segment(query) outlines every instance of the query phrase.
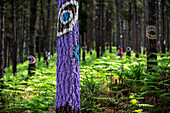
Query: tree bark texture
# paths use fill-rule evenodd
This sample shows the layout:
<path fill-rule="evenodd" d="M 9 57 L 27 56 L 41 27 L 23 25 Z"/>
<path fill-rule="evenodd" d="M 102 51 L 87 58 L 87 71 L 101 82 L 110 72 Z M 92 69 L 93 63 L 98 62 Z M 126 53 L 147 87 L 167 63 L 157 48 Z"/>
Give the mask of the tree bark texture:
<path fill-rule="evenodd" d="M 141 54 L 141 48 L 142 42 L 141 44 L 142 40 L 142 24 L 141 23 L 142 19 L 141 21 L 142 17 L 142 9 L 140 8 L 138 8 L 138 20 L 137 18 L 138 22 L 138 53 Z"/>
<path fill-rule="evenodd" d="M 80 113 L 80 84 L 79 65 L 78 53 L 79 51 L 79 28 L 78 13 L 78 9 L 79 5 L 77 0 L 58 0 L 58 14 L 57 33 L 57 38 L 58 36 L 57 43 L 57 83 L 56 102 L 56 113 Z M 68 29 L 70 30 L 65 30 Z"/>
<path fill-rule="evenodd" d="M 33 72 L 31 72 L 35 70 L 35 62 L 33 60 L 37 60 L 35 59 L 36 57 L 36 35 L 35 37 L 36 33 L 35 35 L 36 25 L 36 18 L 37 4 L 37 0 L 30 0 L 30 42 L 29 46 L 30 54 L 28 55 L 32 56 L 30 60 L 31 60 L 34 62 L 29 63 L 29 70 L 28 74 L 31 75 L 35 73 Z"/>
<path fill-rule="evenodd" d="M 112 16 L 113 10 L 112 1 L 109 1 L 109 5 L 108 14 L 108 36 L 110 49 L 110 53 L 112 53 L 112 29 L 113 21 Z"/>
<path fill-rule="evenodd" d="M 120 0 L 115 0 L 116 6 L 116 44 L 117 50 L 120 44 Z"/>
<path fill-rule="evenodd" d="M 126 50 L 127 52 L 127 56 L 129 56 L 130 58 L 131 54 L 131 19 L 130 17 L 128 20 L 128 33 L 127 46 Z M 132 5 L 131 2 L 128 3 L 129 5 L 128 4 L 129 8 L 129 15 L 128 13 L 129 17 L 131 16 Z"/>
<path fill-rule="evenodd" d="M 160 52 L 160 43 L 159 30 L 159 23 L 160 25 L 159 18 L 159 9 L 160 11 L 159 4 L 159 0 L 156 0 L 156 12 L 157 10 L 156 17 L 156 21 L 157 35 L 157 52 Z"/>
<path fill-rule="evenodd" d="M 20 33 L 20 37 L 19 50 L 19 57 L 20 61 L 18 62 L 23 63 L 24 62 L 23 55 L 23 50 L 24 36 L 24 21 L 23 14 L 24 16 L 23 12 L 24 14 L 23 9 L 23 3 L 22 5 L 21 8 L 22 6 L 21 15 L 21 22 L 20 27 L 21 25 L 20 29 L 21 27 Z"/>
<path fill-rule="evenodd" d="M 50 23 L 51 19 L 51 8 L 50 10 L 51 4 L 51 0 L 48 0 L 48 4 L 47 15 L 48 19 L 47 20 L 47 29 L 46 42 L 46 47 L 45 45 L 46 49 L 46 54 L 47 52 L 46 56 L 47 57 L 46 60 L 47 67 L 49 65 L 49 61 L 50 53 L 51 45 L 50 41 L 51 35 L 50 36 L 51 31 L 50 33 L 51 29 L 50 25 L 51 27 L 51 21 Z"/>
<path fill-rule="evenodd" d="M 89 45 L 90 53 L 92 56 L 92 51 L 94 48 L 94 30 L 93 32 L 94 24 L 94 13 L 93 15 L 94 9 L 94 3 L 95 2 L 91 1 L 90 6 L 90 26 L 91 24 L 90 31 L 91 31 L 90 34 L 90 38 L 89 41 L 90 39 Z"/>
<path fill-rule="evenodd" d="M 52 15 L 53 13 L 52 17 L 53 21 L 52 27 L 53 25 L 52 30 L 52 36 L 51 49 L 51 54 L 53 57 L 54 53 L 54 44 L 55 40 L 54 42 L 55 38 L 55 9 L 56 11 L 55 6 L 53 6 L 53 11 Z"/>
<path fill-rule="evenodd" d="M 82 54 L 83 52 L 82 57 L 82 61 L 85 61 L 85 54 L 86 56 L 85 49 L 86 51 L 85 44 L 85 31 L 82 36 Z"/>
<path fill-rule="evenodd" d="M 165 43 L 165 19 L 164 16 L 165 18 L 164 13 L 164 5 L 165 3 L 164 2 L 166 1 L 162 0 L 161 1 L 161 52 L 164 53 L 166 52 Z"/>
<path fill-rule="evenodd" d="M 169 26 L 170 22 L 169 20 L 170 18 L 170 6 L 167 6 L 168 15 L 167 18 L 167 51 L 170 51 L 170 38 L 169 33 L 170 35 L 169 31 L 170 32 L 169 28 L 170 24 Z"/>
<path fill-rule="evenodd" d="M 146 30 L 147 42 L 147 67 L 148 71 L 152 71 L 153 70 L 153 66 L 157 65 L 157 62 L 153 61 L 155 62 L 152 61 L 152 62 L 148 60 L 156 60 L 157 58 L 158 57 L 154 54 L 152 53 L 157 53 L 156 42 L 156 32 L 155 27 L 156 29 L 155 25 L 156 27 L 156 13 L 155 8 L 156 8 L 155 4 L 155 0 L 148 0 L 148 16 L 147 23 L 148 25 Z M 148 31 L 149 30 L 151 31 Z"/>
<path fill-rule="evenodd" d="M 4 62 L 5 64 L 4 57 L 4 39 L 5 25 L 5 2 L 7 1 L 3 0 L 0 2 L 1 13 L 0 14 L 1 15 L 0 20 L 0 31 L 1 29 L 0 34 L 0 63 L 1 61 L 0 68 L 0 79 L 4 77 Z M 4 81 L 0 80 L 0 85 L 1 83 L 0 88 L 0 95 L 1 99 L 0 97 L 1 101 L 1 105 L 4 105 L 4 101 L 2 97 L 1 91 L 4 87 L 3 82 Z M 4 107 L 0 107 L 0 110 L 4 109 L 2 108 Z"/>
<path fill-rule="evenodd" d="M 144 37 L 143 46 L 143 54 L 147 53 L 146 52 L 145 50 L 147 46 L 147 42 L 146 31 L 147 23 L 148 13 L 147 8 L 148 10 L 148 1 L 146 0 L 143 1 L 144 7 L 144 33 L 143 31 L 144 35 L 143 39 Z"/>
<path fill-rule="evenodd" d="M 138 33 L 138 19 L 137 21 L 138 17 L 137 10 L 136 0 L 134 0 L 134 8 L 135 18 L 134 22 L 135 20 L 135 25 L 133 26 L 135 26 L 134 30 L 134 34 L 135 40 L 134 38 L 135 42 L 135 55 L 138 59 L 139 57 L 139 46 L 138 48 L 139 44 Z"/>
<path fill-rule="evenodd" d="M 0 3 L 1 12 L 0 23 L 1 21 L 0 25 L 1 23 L 0 28 L 1 32 L 0 33 L 0 63 L 1 61 L 0 70 L 0 78 L 3 78 L 4 74 L 4 62 L 5 64 L 4 59 L 4 39 L 5 25 L 5 0 L 3 0 L 0 2 L 1 4 Z"/>
<path fill-rule="evenodd" d="M 40 62 L 41 59 L 41 47 L 42 33 L 42 18 L 41 11 L 42 13 L 42 8 L 41 6 L 40 11 L 39 24 L 39 32 L 38 36 L 39 34 L 38 41 L 38 56 Z M 40 4 L 42 4 L 42 0 L 40 2 Z"/>
<path fill-rule="evenodd" d="M 100 3 L 101 5 L 100 0 L 97 0 L 96 5 L 96 37 L 95 42 L 96 40 L 96 46 L 97 58 L 101 57 L 100 56 Z"/>
<path fill-rule="evenodd" d="M 102 23 L 101 30 L 101 55 L 102 57 L 105 51 L 105 7 L 104 0 L 102 0 L 101 3 L 101 17 L 102 15 L 101 22 Z"/>
<path fill-rule="evenodd" d="M 13 28 L 12 26 L 13 30 L 12 28 L 13 32 L 12 30 L 13 34 L 13 42 L 12 46 L 13 44 L 12 57 L 13 55 L 12 59 L 13 63 L 12 62 L 13 68 L 13 74 L 17 73 L 17 44 L 16 31 L 16 21 L 15 8 L 15 0 L 12 0 L 12 24 Z"/>

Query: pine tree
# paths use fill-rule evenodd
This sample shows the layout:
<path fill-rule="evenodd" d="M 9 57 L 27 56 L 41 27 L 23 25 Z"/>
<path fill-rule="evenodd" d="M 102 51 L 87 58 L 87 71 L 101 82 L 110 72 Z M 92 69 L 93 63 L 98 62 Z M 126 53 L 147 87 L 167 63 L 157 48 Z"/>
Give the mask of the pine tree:
<path fill-rule="evenodd" d="M 95 49 L 97 53 L 97 58 L 101 57 L 100 56 L 100 7 L 101 1 L 100 0 L 96 0 L 96 32 L 95 30 L 96 34 L 96 40 L 95 38 L 96 45 Z"/>
<path fill-rule="evenodd" d="M 157 62 L 153 61 L 148 61 L 151 60 L 156 60 L 157 58 L 156 54 L 153 53 L 157 53 L 156 42 L 157 35 L 156 32 L 156 17 L 155 4 L 155 0 L 148 0 L 148 14 L 147 25 L 148 25 L 146 29 L 147 43 L 147 67 L 148 71 L 153 71 L 153 66 L 157 65 Z"/>
<path fill-rule="evenodd" d="M 138 17 L 137 9 L 136 0 L 133 1 L 134 5 L 135 18 L 134 22 L 135 20 L 135 24 L 134 27 L 135 25 L 134 32 L 135 36 L 134 34 L 135 40 L 135 55 L 138 59 L 139 55 L 139 46 L 138 48 L 139 44 L 138 33 L 138 19 L 137 21 Z"/>
<path fill-rule="evenodd" d="M 2 104 L 3 105 L 4 104 L 4 100 L 2 98 L 1 90 L 4 88 L 3 83 L 3 81 L 1 80 L 4 76 L 4 62 L 5 64 L 4 59 L 4 40 L 5 26 L 5 3 L 6 1 L 5 0 L 1 0 L 0 3 L 0 9 L 1 7 L 0 12 L 1 10 L 0 15 L 1 15 L 0 20 L 0 63 L 1 61 L 0 70 L 0 98 L 1 102 L 0 106 Z M 4 108 L 2 107 L 0 107 L 0 110 Z"/>
<path fill-rule="evenodd" d="M 161 52 L 164 53 L 166 52 L 165 48 L 166 50 L 165 45 L 165 18 L 164 11 L 165 1 L 163 0 L 161 0 Z"/>
<path fill-rule="evenodd" d="M 116 8 L 116 44 L 117 50 L 120 44 L 120 0 L 115 0 Z"/>
<path fill-rule="evenodd" d="M 78 57 L 79 49 L 79 31 L 78 12 L 78 1 L 74 0 L 74 3 L 69 0 L 64 1 L 62 0 L 58 0 L 58 14 L 57 33 L 57 38 L 58 36 L 57 43 L 57 85 L 56 104 L 56 113 L 79 113 L 80 111 L 80 84 L 79 65 L 79 55 Z"/>
<path fill-rule="evenodd" d="M 51 29 L 50 25 L 51 27 L 51 21 L 50 23 L 51 19 L 51 8 L 50 10 L 51 4 L 51 0 L 48 0 L 48 4 L 47 15 L 48 19 L 47 20 L 47 29 L 46 33 L 47 31 L 46 38 L 46 47 L 45 45 L 46 49 L 46 61 L 47 67 L 49 64 L 50 56 L 50 52 L 51 46 L 50 39 L 51 35 L 50 37 L 51 31 L 50 33 Z"/>
<path fill-rule="evenodd" d="M 30 0 L 30 43 L 29 48 L 30 52 L 29 57 L 30 58 L 29 61 L 30 59 L 29 64 L 29 69 L 28 74 L 31 75 L 35 73 L 33 72 L 35 69 L 36 55 L 36 35 L 35 37 L 36 33 L 35 35 L 36 30 L 35 32 L 36 28 L 36 18 L 37 4 L 37 0 Z"/>
<path fill-rule="evenodd" d="M 12 0 L 12 20 L 13 28 L 12 26 L 13 38 L 13 44 L 12 57 L 13 55 L 12 59 L 13 63 L 12 61 L 13 69 L 13 74 L 17 73 L 17 45 L 16 32 L 16 21 L 15 8 L 15 0 Z"/>
<path fill-rule="evenodd" d="M 129 56 L 130 58 L 131 54 L 131 12 L 132 8 L 132 4 L 129 0 L 128 4 L 129 8 L 128 15 L 129 19 L 128 17 L 128 34 L 127 45 L 127 49 L 126 47 L 127 51 L 127 56 Z"/>

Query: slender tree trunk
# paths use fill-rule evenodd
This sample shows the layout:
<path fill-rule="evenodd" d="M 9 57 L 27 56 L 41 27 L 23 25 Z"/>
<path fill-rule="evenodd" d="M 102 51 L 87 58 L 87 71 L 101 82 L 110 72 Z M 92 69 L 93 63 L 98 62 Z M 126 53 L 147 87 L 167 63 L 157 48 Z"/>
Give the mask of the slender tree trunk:
<path fill-rule="evenodd" d="M 88 3 L 85 5 L 85 10 L 86 10 L 88 15 L 87 22 L 87 32 L 85 32 L 85 42 L 87 43 L 85 43 L 87 47 L 87 54 L 90 50 L 90 36 L 91 38 L 90 33 L 91 32 L 90 29 L 91 25 L 90 24 L 90 20 L 91 22 L 90 17 L 90 3 L 86 2 Z"/>
<path fill-rule="evenodd" d="M 20 48 L 19 46 L 20 50 L 19 48 L 20 54 L 19 52 L 20 58 L 20 62 L 23 63 L 24 62 L 23 55 L 23 50 L 24 36 L 24 23 L 23 25 L 24 21 L 23 18 L 24 20 L 23 15 L 23 3 L 22 5 L 21 18 L 21 28 L 20 32 L 21 30 L 20 34 L 21 32 L 20 37 L 20 43 L 19 44 Z"/>
<path fill-rule="evenodd" d="M 123 24 L 123 52 L 125 52 L 126 48 L 125 50 L 126 46 L 126 42 L 127 38 L 126 31 L 127 33 L 126 21 L 124 19 Z"/>
<path fill-rule="evenodd" d="M 148 10 L 147 12 L 148 7 L 147 9 L 148 4 L 147 6 L 148 1 L 146 0 L 143 1 L 144 7 L 144 33 L 143 31 L 144 35 L 143 39 L 144 37 L 143 44 L 143 53 L 144 55 L 146 53 L 145 48 L 147 47 L 147 43 L 146 32 L 147 22 L 148 12 L 147 14 Z"/>
<path fill-rule="evenodd" d="M 16 22 L 15 8 L 15 0 L 13 0 L 12 3 L 12 18 L 13 28 L 12 33 L 13 31 L 13 50 L 12 51 L 13 55 L 12 53 L 13 58 L 12 56 L 13 64 L 12 62 L 13 68 L 13 74 L 17 73 L 17 44 L 16 31 L 16 24 L 15 26 Z"/>
<path fill-rule="evenodd" d="M 45 63 L 47 59 L 46 56 L 46 33 L 47 35 L 45 22 L 46 18 L 45 20 L 45 14 L 43 10 L 44 5 L 43 2 L 44 4 L 43 0 L 40 1 L 41 5 L 41 10 L 42 8 L 41 14 L 43 18 L 42 22 L 43 20 L 43 29 L 44 35 L 43 33 L 44 44 L 43 42 L 44 46 L 44 63 Z"/>
<path fill-rule="evenodd" d="M 100 0 L 97 0 L 97 3 L 96 8 L 97 6 L 96 11 L 96 18 L 97 16 L 96 21 L 96 46 L 97 58 L 101 57 L 100 56 Z"/>
<path fill-rule="evenodd" d="M 30 33 L 29 29 L 29 25 L 27 24 L 26 25 L 26 53 L 28 57 L 29 53 L 29 50 L 30 52 L 29 47 L 30 42 L 29 39 L 29 31 Z M 30 23 L 29 22 L 29 17 L 26 17 L 26 23 Z M 27 58 L 27 57 L 26 56 L 26 58 Z"/>
<path fill-rule="evenodd" d="M 138 34 L 139 38 L 138 43 L 139 46 L 138 47 L 139 54 L 141 54 L 141 48 L 142 42 L 141 44 L 142 40 L 142 26 L 141 21 L 142 17 L 142 13 L 140 8 L 137 9 L 139 9 L 138 12 L 138 25 L 139 23 L 138 28 Z"/>
<path fill-rule="evenodd" d="M 166 52 L 165 47 L 165 25 L 164 12 L 164 0 L 161 0 L 161 52 L 164 53 Z"/>
<path fill-rule="evenodd" d="M 146 30 L 147 40 L 147 67 L 148 71 L 155 71 L 152 69 L 154 68 L 152 67 L 157 65 L 157 62 L 155 61 L 154 62 L 152 61 L 152 62 L 148 60 L 151 60 L 157 60 L 157 56 L 154 54 L 152 53 L 157 53 L 156 42 L 156 32 L 155 27 L 156 29 L 155 25 L 156 27 L 156 17 L 155 4 L 155 0 L 148 0 L 148 16 L 147 23 L 148 25 Z M 151 30 L 152 32 L 149 31 Z"/>
<path fill-rule="evenodd" d="M 43 7 L 40 7 L 40 11 L 39 24 L 39 32 L 38 45 L 38 57 L 40 62 L 41 58 L 41 49 L 42 35 L 42 18 L 43 18 L 41 13 L 43 9 L 41 8 Z M 42 0 L 40 2 L 40 4 L 42 4 Z"/>
<path fill-rule="evenodd" d="M 0 31 L 1 29 L 0 34 L 0 63 L 1 61 L 0 70 L 0 79 L 2 79 L 4 76 L 4 62 L 5 64 L 4 59 L 4 40 L 5 26 L 5 2 L 7 1 L 3 0 L 0 2 L 1 13 L 0 16 L 1 14 L 0 21 Z M 4 80 L 0 80 L 0 96 L 1 104 L 0 105 L 4 105 L 4 101 L 2 97 L 3 96 L 1 92 L 2 92 L 2 89 L 4 89 L 3 81 Z M 4 107 L 0 107 L 0 110 L 4 109 L 2 108 Z"/>
<path fill-rule="evenodd" d="M 121 44 L 120 45 L 122 46 L 122 50 L 124 47 L 124 38 L 125 40 L 124 33 L 125 29 L 124 28 L 124 22 L 123 18 L 119 18 L 121 19 L 120 32 L 121 36 L 120 34 L 120 40 Z M 123 6 L 125 2 L 123 1 L 125 0 L 120 0 L 120 12 L 124 11 L 124 7 Z"/>
<path fill-rule="evenodd" d="M 8 43 L 7 39 L 8 38 L 4 39 L 4 71 L 6 66 L 7 68 L 7 48 L 8 50 L 7 45 L 7 41 Z M 5 25 L 6 27 L 6 24 Z"/>
<path fill-rule="evenodd" d="M 104 0 L 102 0 L 101 3 L 101 7 L 102 19 L 101 17 L 102 21 L 101 34 L 102 34 L 101 37 L 101 55 L 102 57 L 105 51 L 105 11 Z"/>
<path fill-rule="evenodd" d="M 112 1 L 109 1 L 109 5 L 108 18 L 108 36 L 110 49 L 110 53 L 112 53 L 112 28 L 113 22 L 112 15 L 113 11 L 111 10 L 113 10 Z"/>
<path fill-rule="evenodd" d="M 119 6 L 120 0 L 115 0 L 116 6 L 116 42 L 117 50 L 120 44 L 120 4 Z"/>
<path fill-rule="evenodd" d="M 131 17 L 130 19 L 131 15 L 131 11 L 132 7 L 131 2 L 128 3 L 129 5 L 128 4 L 129 8 L 129 12 L 128 17 L 129 15 L 128 24 L 128 34 L 127 45 L 127 49 L 126 47 L 127 51 L 126 49 L 127 53 L 127 57 L 128 55 L 130 58 L 131 54 Z"/>
<path fill-rule="evenodd" d="M 170 13 L 170 6 L 167 6 L 168 15 L 167 16 L 167 51 L 170 51 L 170 38 L 169 34 L 170 36 L 169 32 L 170 32 L 169 28 L 170 20 L 169 22 L 170 16 L 169 17 Z"/>
<path fill-rule="evenodd" d="M 29 50 L 30 48 L 30 52 L 29 56 L 30 55 L 29 57 L 31 61 L 29 63 L 29 69 L 28 73 L 29 75 L 33 75 L 35 73 L 32 71 L 35 71 L 35 67 L 36 53 L 36 35 L 35 37 L 36 33 L 35 35 L 36 25 L 36 18 L 37 4 L 37 0 L 30 0 L 30 43 Z"/>
<path fill-rule="evenodd" d="M 49 66 L 50 54 L 51 43 L 50 42 L 51 34 L 50 36 L 51 26 L 50 28 L 51 24 L 51 21 L 50 23 L 51 19 L 51 8 L 50 10 L 51 4 L 51 0 L 48 0 L 48 4 L 47 15 L 48 19 L 47 20 L 47 31 L 46 44 L 47 49 L 46 50 L 47 54 L 46 55 L 47 59 L 46 57 L 46 62 L 47 66 Z"/>
<path fill-rule="evenodd" d="M 159 18 L 159 0 L 156 0 L 156 13 L 157 11 L 156 16 L 156 21 L 157 35 L 157 51 L 160 52 L 160 44 L 161 40 L 160 42 L 159 31 L 159 23 L 160 25 Z"/>
<path fill-rule="evenodd" d="M 135 40 L 135 55 L 138 59 L 139 57 L 139 48 L 138 45 L 139 47 L 138 43 L 139 45 L 138 41 L 139 43 L 138 35 L 138 22 L 137 17 L 138 19 L 137 10 L 136 0 L 134 0 L 134 5 L 135 19 L 135 26 L 134 24 L 135 27 L 134 32 L 135 36 L 134 34 Z"/>
<path fill-rule="evenodd" d="M 11 45 L 11 39 L 9 39 L 8 48 L 8 66 L 12 65 L 11 64 L 11 50 L 12 46 L 11 48 L 12 43 Z"/>
<path fill-rule="evenodd" d="M 53 57 L 54 54 L 54 44 L 55 40 L 54 42 L 55 34 L 54 36 L 55 32 L 55 6 L 53 6 L 53 14 L 52 19 L 53 17 L 53 22 L 52 27 L 53 25 L 52 30 L 52 38 L 51 49 L 51 53 Z"/>
<path fill-rule="evenodd" d="M 79 49 L 79 31 L 78 12 L 78 1 L 74 0 L 74 3 L 72 3 L 68 0 L 58 0 L 58 25 L 57 32 L 58 30 L 57 37 L 58 35 L 57 48 L 57 84 L 56 103 L 56 113 L 80 113 L 80 84 L 79 65 L 79 59 L 78 55 Z M 68 16 L 69 12 L 63 12 L 64 10 L 66 11 L 68 10 L 64 8 L 65 6 L 72 11 L 73 15 L 75 21 L 71 22 L 68 22 Z M 69 27 L 71 31 L 63 32 L 66 31 L 62 28 L 65 28 L 71 24 L 72 26 Z M 63 23 L 62 23 L 64 19 L 68 23 L 64 25 Z M 71 9 L 76 9 L 74 10 Z"/>
<path fill-rule="evenodd" d="M 83 53 L 82 57 L 82 61 L 85 61 L 85 49 L 86 51 L 85 44 L 85 31 L 82 36 L 82 49 Z"/>
<path fill-rule="evenodd" d="M 94 25 L 94 16 L 93 12 L 94 8 L 94 3 L 95 2 L 91 1 L 90 6 L 90 27 L 91 25 L 90 30 L 90 40 L 89 44 L 90 42 L 89 46 L 90 50 L 90 55 L 92 55 L 92 51 L 94 48 L 94 29 L 93 31 Z"/>

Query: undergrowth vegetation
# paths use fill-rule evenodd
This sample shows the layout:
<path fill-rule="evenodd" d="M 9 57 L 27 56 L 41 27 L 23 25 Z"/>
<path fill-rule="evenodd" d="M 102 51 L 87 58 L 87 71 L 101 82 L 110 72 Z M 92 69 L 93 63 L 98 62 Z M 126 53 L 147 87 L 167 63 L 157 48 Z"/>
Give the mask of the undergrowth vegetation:
<path fill-rule="evenodd" d="M 81 109 L 82 113 L 89 112 L 89 113 L 93 112 L 122 113 L 128 113 L 133 112 L 142 113 L 146 112 L 151 113 L 165 113 L 169 110 L 170 96 L 170 54 L 163 55 L 157 54 L 158 56 L 157 63 L 158 61 L 158 66 L 153 67 L 154 72 L 147 72 L 147 63 L 145 55 L 140 55 L 140 58 L 135 58 L 134 52 L 130 59 L 126 58 L 124 53 L 124 58 L 120 59 L 116 54 L 116 50 L 111 54 L 107 51 L 101 59 L 96 59 L 95 52 L 93 52 L 93 57 L 87 54 L 86 58 L 86 62 L 81 62 L 80 65 L 81 102 Z M 51 59 L 49 67 L 43 64 L 43 58 L 41 61 L 36 63 L 36 68 L 35 75 L 28 77 L 27 72 L 28 74 L 28 62 L 18 65 L 18 73 L 15 75 L 12 74 L 12 67 L 7 68 L 4 78 L 4 89 L 2 90 L 3 98 L 5 101 L 5 106 L 3 106 L 4 109 L 0 111 L 1 112 L 5 112 L 28 113 L 32 112 L 37 113 L 50 113 L 54 112 L 55 107 L 56 87 L 56 54 Z"/>

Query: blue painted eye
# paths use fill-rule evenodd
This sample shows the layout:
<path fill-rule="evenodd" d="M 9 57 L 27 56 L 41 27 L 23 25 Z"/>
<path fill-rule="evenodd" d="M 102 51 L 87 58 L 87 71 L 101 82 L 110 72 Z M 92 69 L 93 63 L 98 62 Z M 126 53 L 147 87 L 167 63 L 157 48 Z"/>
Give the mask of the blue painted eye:
<path fill-rule="evenodd" d="M 66 21 L 70 18 L 70 13 L 64 13 L 63 16 L 63 20 Z"/>
<path fill-rule="evenodd" d="M 57 30 L 57 37 L 61 37 L 62 36 L 70 33 L 73 29 L 78 19 L 78 8 L 79 8 L 78 4 L 78 0 L 69 0 L 71 1 L 67 1 L 63 3 L 60 7 L 58 14 Z"/>

